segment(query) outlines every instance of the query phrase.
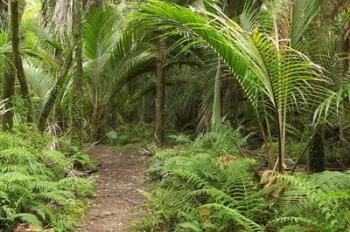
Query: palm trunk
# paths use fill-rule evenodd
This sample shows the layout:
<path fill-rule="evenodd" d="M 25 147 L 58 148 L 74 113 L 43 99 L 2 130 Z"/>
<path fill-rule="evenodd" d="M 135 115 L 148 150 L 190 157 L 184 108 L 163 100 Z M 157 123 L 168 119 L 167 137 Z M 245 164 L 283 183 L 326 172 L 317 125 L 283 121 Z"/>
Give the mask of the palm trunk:
<path fill-rule="evenodd" d="M 82 4 L 81 0 L 74 0 L 73 9 L 73 37 L 75 65 L 75 74 L 73 84 L 73 91 L 72 106 L 71 119 L 72 129 L 71 138 L 74 143 L 78 144 L 82 143 L 82 103 L 82 95 L 83 87 L 82 89 L 83 79 L 83 75 L 82 44 Z"/>
<path fill-rule="evenodd" d="M 283 129 L 283 122 L 282 117 L 283 117 L 280 113 L 276 113 L 278 114 L 278 134 L 279 132 L 278 141 L 279 152 L 278 163 L 278 169 L 281 174 L 284 170 L 284 152 L 285 146 L 284 135 L 285 133 Z"/>
<path fill-rule="evenodd" d="M 157 61 L 157 74 L 156 95 L 156 137 L 159 143 L 163 146 L 165 138 L 164 124 L 164 120 L 165 112 L 164 114 L 165 106 L 165 73 L 164 69 L 166 56 L 166 43 L 164 38 L 161 38 L 159 42 L 159 49 Z"/>
<path fill-rule="evenodd" d="M 10 70 L 13 70 L 12 65 L 13 56 L 14 55 L 10 54 L 6 57 L 4 73 L 3 92 L 3 98 L 6 99 L 5 106 L 7 110 L 3 116 L 3 122 L 2 120 L 4 130 L 11 130 L 13 126 L 13 114 L 14 116 L 13 109 L 13 100 L 15 89 L 15 74 Z M 8 41 L 11 41 L 12 34 L 11 27 L 9 27 Z M 4 7 L 4 11 L 8 11 L 6 7 Z M 11 16 L 9 16 L 9 20 L 7 21 L 11 22 L 10 19 Z"/>
<path fill-rule="evenodd" d="M 20 44 L 19 29 L 21 21 L 24 4 L 20 6 L 18 0 L 11 0 L 10 3 L 11 20 L 12 42 L 13 55 L 14 59 L 14 63 L 17 73 L 17 77 L 19 81 L 21 93 L 23 99 L 27 110 L 27 122 L 33 122 L 32 113 L 32 105 L 27 82 L 23 67 L 23 64 L 20 51 Z"/>
<path fill-rule="evenodd" d="M 91 6 L 92 4 L 92 8 L 93 7 L 101 8 L 103 5 L 104 1 L 102 0 L 93 0 Z"/>
<path fill-rule="evenodd" d="M 326 163 L 325 159 L 324 140 L 324 131 L 321 127 L 316 133 L 312 141 L 311 147 L 308 160 L 308 167 L 310 172 L 321 172 L 325 170 Z"/>
<path fill-rule="evenodd" d="M 39 120 L 38 125 L 39 130 L 44 131 L 46 126 L 46 122 L 55 103 L 58 95 L 62 88 L 66 77 L 70 68 L 72 60 L 72 50 L 70 50 L 64 62 L 63 69 L 62 73 L 58 78 L 55 85 L 51 91 L 48 99 L 45 103 L 41 112 Z"/>
<path fill-rule="evenodd" d="M 8 55 L 6 59 L 8 59 L 6 61 L 4 73 L 3 92 L 3 98 L 6 99 L 5 106 L 5 108 L 8 110 L 4 113 L 3 118 L 3 129 L 6 130 L 11 130 L 13 126 L 13 114 L 14 116 L 13 109 L 13 101 L 15 86 L 15 78 L 10 66 L 12 65 L 11 61 L 10 61 L 12 56 Z"/>
<path fill-rule="evenodd" d="M 263 106 L 264 120 L 264 124 L 266 128 L 266 133 L 264 127 L 258 112 L 256 112 L 257 118 L 258 118 L 258 122 L 263 138 L 264 144 L 266 144 L 268 160 L 268 168 L 272 170 L 274 168 L 276 160 L 276 158 L 273 151 L 272 140 L 272 136 L 270 122 L 269 122 L 267 110 L 265 105 L 263 103 L 262 108 Z"/>
<path fill-rule="evenodd" d="M 342 86 L 344 77 L 346 76 L 349 71 L 350 64 L 349 63 L 350 43 L 349 31 L 350 25 L 350 18 L 346 23 L 344 31 L 341 38 L 342 55 L 343 65 L 343 75 L 337 78 L 335 82 L 336 86 L 339 88 Z M 346 138 L 344 126 L 344 122 L 346 121 L 346 108 L 344 104 L 340 104 L 339 115 L 339 136 L 341 143 L 343 147 L 346 142 Z"/>
<path fill-rule="evenodd" d="M 277 102 L 279 101 L 275 101 L 275 104 L 277 103 L 276 108 L 276 115 L 278 126 L 278 146 L 279 150 L 278 155 L 278 169 L 281 174 L 284 170 L 285 149 L 286 138 L 286 107 L 285 102 L 280 103 L 278 104 Z M 276 50 L 280 50 L 280 42 L 278 29 L 276 17 L 274 17 L 273 20 L 274 33 Z M 276 100 L 276 94 L 273 90 L 273 95 L 275 100 Z M 281 99 L 282 95 L 278 97 Z"/>
<path fill-rule="evenodd" d="M 220 125 L 221 121 L 221 88 L 220 84 L 221 68 L 221 61 L 222 60 L 218 59 L 217 72 L 215 77 L 214 96 L 213 108 L 212 117 L 212 129 L 215 129 Z"/>
<path fill-rule="evenodd" d="M 6 30 L 7 26 L 8 18 L 8 4 L 7 0 L 1 0 L 0 3 L 0 21 L 5 23 L 1 24 L 3 25 L 0 25 L 0 30 Z"/>

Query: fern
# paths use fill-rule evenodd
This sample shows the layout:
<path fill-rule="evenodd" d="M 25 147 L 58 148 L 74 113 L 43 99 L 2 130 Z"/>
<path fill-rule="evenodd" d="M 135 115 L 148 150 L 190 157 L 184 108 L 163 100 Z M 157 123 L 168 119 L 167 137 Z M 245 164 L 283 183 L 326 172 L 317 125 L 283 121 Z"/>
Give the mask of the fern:
<path fill-rule="evenodd" d="M 255 177 L 255 167 L 256 163 L 254 160 L 242 159 L 238 154 L 237 158 L 227 163 L 222 163 L 219 156 L 229 152 L 238 151 L 235 144 L 244 144 L 236 141 L 242 140 L 237 130 L 223 130 L 208 133 L 192 142 L 186 142 L 187 144 L 170 149 L 164 149 L 156 150 L 151 167 L 152 175 L 161 177 L 154 179 L 159 186 L 149 193 L 144 193 L 149 202 L 145 208 L 152 217 L 146 218 L 140 222 L 142 228 L 148 228 L 145 230 L 179 231 L 262 231 L 263 227 L 258 224 L 265 221 L 267 205 L 263 199 L 261 190 Z"/>
<path fill-rule="evenodd" d="M 303 176 L 298 177 L 283 175 L 275 177 L 280 181 L 279 185 L 284 186 L 288 186 L 286 192 L 275 202 L 280 206 L 281 216 L 276 218 L 273 223 L 278 224 L 282 224 L 286 223 L 294 225 L 298 225 L 302 224 L 320 228 L 319 231 L 344 231 L 349 225 L 349 199 L 348 197 L 349 193 L 347 187 L 350 182 L 349 176 L 347 174 L 335 172 L 323 172 L 325 173 L 315 174 L 309 177 Z M 287 185 L 282 184 L 286 181 Z"/>
<path fill-rule="evenodd" d="M 263 228 L 261 226 L 250 219 L 241 214 L 240 212 L 234 209 L 221 205 L 223 204 L 218 204 L 212 203 L 214 204 L 207 204 L 201 207 L 212 209 L 219 211 L 220 211 L 221 214 L 228 215 L 234 221 L 238 224 L 242 226 L 243 226 L 245 231 L 258 232 L 264 231 L 263 230 Z"/>
<path fill-rule="evenodd" d="M 228 155 L 220 156 L 226 153 L 225 147 L 235 149 L 234 144 L 239 144 L 241 137 L 236 135 L 236 143 L 227 138 L 220 138 L 219 134 L 223 133 L 223 137 L 230 135 L 236 129 L 226 133 L 215 131 L 201 136 L 194 141 L 171 149 L 165 149 L 155 150 L 155 154 L 150 168 L 159 178 L 154 179 L 156 188 L 146 194 L 148 202 L 144 209 L 152 216 L 147 217 L 140 222 L 138 231 L 143 229 L 149 231 L 254 231 L 315 232 L 339 232 L 346 231 L 350 226 L 350 172 L 326 172 L 310 175 L 273 175 L 269 186 L 263 188 L 257 174 L 257 162 L 253 159 L 244 158 L 239 155 L 233 156 Z M 218 141 L 226 144 L 217 144 Z"/>
<path fill-rule="evenodd" d="M 76 223 L 76 219 L 81 216 L 85 207 L 82 203 L 86 197 L 91 196 L 92 190 L 91 180 L 84 179 L 76 177 L 67 177 L 68 171 L 76 166 L 78 162 L 80 165 L 93 163 L 86 156 L 80 152 L 76 152 L 72 154 L 63 153 L 59 151 L 48 151 L 47 144 L 52 140 L 46 135 L 42 135 L 33 130 L 29 134 L 25 127 L 20 127 L 19 129 L 15 129 L 13 135 L 5 132 L 0 132 L 0 137 L 4 142 L 0 144 L 0 227 L 6 231 L 11 231 L 15 223 L 20 222 L 36 225 L 38 228 L 47 227 L 52 227 L 57 231 L 71 231 Z"/>

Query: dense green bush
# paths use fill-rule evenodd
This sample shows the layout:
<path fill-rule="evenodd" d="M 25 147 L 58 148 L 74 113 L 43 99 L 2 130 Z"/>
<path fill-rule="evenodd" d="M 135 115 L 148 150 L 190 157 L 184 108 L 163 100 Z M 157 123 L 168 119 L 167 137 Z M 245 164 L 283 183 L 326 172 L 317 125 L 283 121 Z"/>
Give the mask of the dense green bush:
<path fill-rule="evenodd" d="M 146 215 L 144 219 L 136 224 L 136 231 L 213 231 L 229 231 L 236 232 L 240 231 L 321 232 L 344 232 L 349 228 L 350 212 L 350 173 L 331 172 L 309 175 L 304 174 L 295 176 L 284 174 L 271 176 L 261 183 L 258 173 L 259 166 L 257 161 L 240 156 L 239 146 L 245 143 L 245 139 L 240 136 L 238 131 L 223 127 L 219 130 L 200 136 L 192 142 L 184 136 L 179 136 L 178 140 L 182 144 L 172 149 L 156 149 L 149 171 L 153 184 L 153 190 L 143 193 L 148 200 L 145 206 Z"/>
<path fill-rule="evenodd" d="M 0 132 L 0 225 L 1 231 L 11 231 L 15 224 L 20 222 L 25 223 L 32 224 L 39 228 L 53 228 L 57 231 L 69 231 L 73 229 L 77 219 L 84 213 L 87 197 L 91 195 L 92 191 L 92 183 L 90 179 L 83 178 L 79 177 L 78 172 L 75 168 L 82 167 L 88 168 L 93 166 L 93 163 L 88 156 L 81 152 L 61 152 L 50 149 L 50 144 L 54 139 L 50 136 L 41 134 L 33 128 L 20 127 L 13 130 L 13 133 Z"/>
<path fill-rule="evenodd" d="M 154 137 L 153 127 L 147 124 L 141 123 L 138 123 L 134 124 L 125 124 L 119 125 L 117 129 L 116 130 L 112 130 L 106 133 L 105 138 L 108 143 L 112 145 L 123 145 L 132 144 L 145 145 L 151 142 Z"/>
<path fill-rule="evenodd" d="M 157 187 L 151 192 L 143 194 L 149 199 L 148 212 L 148 217 L 140 223 L 145 231 L 234 231 L 247 230 L 258 231 L 262 228 L 258 223 L 265 224 L 268 206 L 264 200 L 255 171 L 258 165 L 254 160 L 242 158 L 239 153 L 240 145 L 245 144 L 245 139 L 240 136 L 239 131 L 224 126 L 217 130 L 200 136 L 193 142 L 186 142 L 174 149 L 161 150 L 157 151 L 153 159 L 153 163 L 149 170 L 151 177 L 157 181 Z M 182 135 L 179 140 L 186 141 Z"/>

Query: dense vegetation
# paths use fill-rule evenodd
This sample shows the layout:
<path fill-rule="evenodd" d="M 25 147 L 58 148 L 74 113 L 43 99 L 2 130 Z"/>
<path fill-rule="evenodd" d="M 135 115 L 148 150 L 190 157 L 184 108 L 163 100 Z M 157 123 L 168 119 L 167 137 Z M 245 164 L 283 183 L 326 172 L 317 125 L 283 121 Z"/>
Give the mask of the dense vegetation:
<path fill-rule="evenodd" d="M 34 226 L 38 229 L 43 228 L 55 228 L 55 231 L 68 231 L 74 228 L 77 223 L 77 219 L 83 215 L 86 208 L 87 199 L 92 193 L 92 181 L 83 177 L 83 171 L 93 167 L 93 163 L 87 155 L 71 147 L 63 138 L 58 141 L 54 138 L 49 136 L 44 136 L 34 129 L 21 126 L 13 129 L 12 133 L 4 132 L 0 133 L 1 142 L 0 151 L 0 225 L 1 231 L 10 231 L 19 222 L 24 222 Z M 62 144 L 62 149 L 59 151 L 53 149 L 56 143 Z"/>
<path fill-rule="evenodd" d="M 146 217 L 135 226 L 135 231 L 268 231 L 299 232 L 316 231 L 320 232 L 341 231 L 348 231 L 349 227 L 350 198 L 350 172 L 331 172 L 329 171 L 311 175 L 299 174 L 295 176 L 283 174 L 274 174 L 267 172 L 259 172 L 259 164 L 256 159 L 248 158 L 241 155 L 238 146 L 246 144 L 246 139 L 240 136 L 240 132 L 227 127 L 221 127 L 217 130 L 200 136 L 193 141 L 184 135 L 175 137 L 179 145 L 170 149 L 156 149 L 149 172 L 152 179 L 154 188 L 149 192 L 142 192 L 149 202 L 144 206 Z"/>
<path fill-rule="evenodd" d="M 344 0 L 112 0 L 0 0 L 0 83 L 2 128 L 0 135 L 0 230 L 10 231 L 18 224 L 23 223 L 57 231 L 71 231 L 84 211 L 86 198 L 92 194 L 91 179 L 84 176 L 94 163 L 81 151 L 83 143 L 108 143 L 115 146 L 150 146 L 153 155 L 149 173 L 152 180 L 150 192 L 142 192 L 148 200 L 145 218 L 135 225 L 136 231 L 327 231 L 342 232 L 350 229 L 349 193 L 350 107 L 350 0 Z"/>

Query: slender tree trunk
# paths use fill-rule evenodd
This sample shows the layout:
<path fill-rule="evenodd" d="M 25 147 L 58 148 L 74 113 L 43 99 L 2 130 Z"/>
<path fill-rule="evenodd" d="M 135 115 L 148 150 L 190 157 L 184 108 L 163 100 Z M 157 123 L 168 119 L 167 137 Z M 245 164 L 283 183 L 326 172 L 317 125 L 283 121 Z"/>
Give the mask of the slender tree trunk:
<path fill-rule="evenodd" d="M 24 1 L 20 4 L 18 0 L 11 0 L 10 2 L 11 20 L 12 42 L 13 55 L 14 59 L 14 64 L 16 69 L 17 77 L 19 81 L 21 93 L 23 100 L 24 100 L 27 112 L 27 122 L 33 122 L 32 113 L 32 104 L 29 92 L 29 89 L 25 74 L 24 72 L 20 49 L 20 42 L 19 29 L 24 8 L 25 3 Z"/>
<path fill-rule="evenodd" d="M 146 104 L 146 96 L 143 96 L 141 100 L 142 100 L 142 102 L 141 111 L 139 112 L 140 120 L 143 123 L 147 122 L 146 121 L 146 113 L 147 109 Z M 143 74 L 145 79 L 145 80 L 149 78 L 148 77 L 147 74 Z M 148 81 L 145 82 L 145 86 L 149 86 Z"/>
<path fill-rule="evenodd" d="M 147 111 L 146 102 L 146 96 L 143 96 L 142 99 L 142 103 L 140 115 L 140 120 L 142 123 L 146 123 L 146 109 Z"/>
<path fill-rule="evenodd" d="M 286 143 L 285 137 L 286 133 L 285 129 L 286 117 L 286 113 L 284 112 L 285 108 L 283 108 L 283 107 L 285 103 L 279 103 L 283 105 L 276 105 L 276 111 L 278 126 L 278 146 L 279 150 L 278 159 L 278 169 L 281 174 L 284 170 L 285 149 L 285 141 Z M 275 45 L 277 50 L 280 50 L 280 42 L 276 17 L 274 17 L 273 20 L 274 33 L 275 41 Z M 273 94 L 276 99 L 276 93 L 273 93 Z"/>
<path fill-rule="evenodd" d="M 164 70 L 166 55 L 166 43 L 164 38 L 161 38 L 159 42 L 159 48 L 157 62 L 157 74 L 156 95 L 156 137 L 159 143 L 162 145 L 164 144 L 165 136 L 164 120 L 165 112 L 164 113 L 165 107 L 165 70 Z"/>
<path fill-rule="evenodd" d="M 103 5 L 104 1 L 102 0 L 92 0 L 91 5 L 93 7 L 101 8 Z"/>
<path fill-rule="evenodd" d="M 6 130 L 11 130 L 13 126 L 13 114 L 14 116 L 13 109 L 13 105 L 15 85 L 15 78 L 14 74 L 11 70 L 12 62 L 10 61 L 12 56 L 13 55 L 9 55 L 6 57 L 6 61 L 4 73 L 3 92 L 3 98 L 6 99 L 5 106 L 7 110 L 3 116 L 3 129 Z"/>
<path fill-rule="evenodd" d="M 282 115 L 278 114 L 278 134 L 279 132 L 278 141 L 279 154 L 278 159 L 278 169 L 281 174 L 284 170 L 284 154 L 285 142 L 283 138 L 284 138 L 283 123 L 282 119 Z"/>
<path fill-rule="evenodd" d="M 212 129 L 215 129 L 220 125 L 221 121 L 221 79 L 220 81 L 221 73 L 221 61 L 222 60 L 218 59 L 217 72 L 215 77 L 214 96 L 213 108 L 212 117 Z"/>
<path fill-rule="evenodd" d="M 349 61 L 350 45 L 350 34 L 349 36 L 350 30 L 350 20 L 349 18 L 345 25 L 344 32 L 342 33 L 341 42 L 342 51 L 343 69 L 343 75 L 336 79 L 335 83 L 339 89 L 342 86 L 344 77 L 346 76 L 349 71 L 350 65 Z M 344 122 L 346 119 L 346 112 L 345 114 L 346 109 L 345 105 L 341 104 L 339 111 L 339 135 L 342 147 L 343 146 L 344 146 L 346 142 L 346 138 L 344 126 Z"/>
<path fill-rule="evenodd" d="M 7 110 L 3 116 L 3 129 L 6 130 L 11 130 L 13 126 L 13 104 L 15 88 L 15 74 L 13 71 L 13 56 L 14 55 L 10 54 L 6 56 L 6 57 L 4 73 L 3 92 L 3 98 L 6 99 L 5 107 Z M 8 41 L 11 41 L 12 34 L 11 27 L 9 27 L 8 37 Z M 9 14 L 8 19 L 10 25 L 11 20 L 11 16 Z M 8 7 L 4 7 L 5 11 L 9 12 Z"/>
<path fill-rule="evenodd" d="M 308 160 L 308 167 L 310 172 L 321 172 L 325 170 L 326 163 L 325 159 L 324 140 L 324 132 L 323 128 L 320 128 L 316 133 L 312 141 L 310 152 Z"/>
<path fill-rule="evenodd" d="M 55 103 L 58 95 L 62 88 L 72 62 L 72 50 L 70 50 L 64 62 L 62 73 L 61 73 L 56 82 L 55 85 L 51 91 L 48 99 L 45 103 L 41 112 L 39 120 L 38 125 L 39 130 L 44 131 L 46 126 L 46 122 Z"/>
<path fill-rule="evenodd" d="M 0 0 L 0 21 L 5 23 L 1 24 L 3 25 L 0 25 L 0 30 L 5 30 L 7 28 L 7 24 L 9 20 L 8 19 L 8 0 Z"/>
<path fill-rule="evenodd" d="M 83 127 L 82 118 L 82 94 L 83 90 L 82 86 L 83 82 L 83 70 L 82 47 L 82 0 L 74 0 L 73 11 L 73 41 L 74 47 L 75 69 L 75 74 L 73 82 L 73 88 L 71 120 L 72 127 L 71 138 L 73 142 L 77 144 L 81 144 L 83 139 L 82 132 L 82 125 Z"/>

